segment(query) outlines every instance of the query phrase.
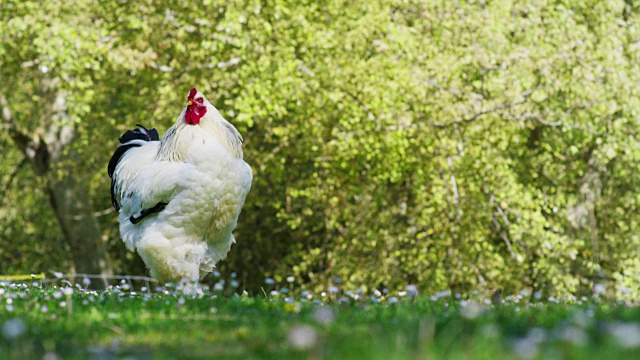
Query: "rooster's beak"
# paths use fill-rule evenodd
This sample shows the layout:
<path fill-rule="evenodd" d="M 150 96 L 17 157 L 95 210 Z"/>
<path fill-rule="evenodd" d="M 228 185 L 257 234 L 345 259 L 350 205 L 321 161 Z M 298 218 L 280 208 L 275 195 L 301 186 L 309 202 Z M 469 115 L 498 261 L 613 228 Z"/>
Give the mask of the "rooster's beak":
<path fill-rule="evenodd" d="M 187 101 L 187 106 L 190 106 L 194 103 L 190 100 Z"/>

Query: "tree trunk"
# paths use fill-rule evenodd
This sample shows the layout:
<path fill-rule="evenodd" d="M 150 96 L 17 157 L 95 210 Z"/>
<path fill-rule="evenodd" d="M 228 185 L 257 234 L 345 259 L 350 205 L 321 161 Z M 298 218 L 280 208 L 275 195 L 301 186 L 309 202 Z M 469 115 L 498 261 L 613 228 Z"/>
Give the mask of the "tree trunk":
<path fill-rule="evenodd" d="M 53 209 L 68 242 L 76 272 L 87 274 L 106 274 L 110 273 L 105 247 L 103 241 L 100 227 L 89 206 L 89 202 L 83 186 L 70 174 L 66 174 L 62 179 L 51 183 L 47 186 L 50 202 Z"/>
<path fill-rule="evenodd" d="M 3 124 L 16 145 L 24 155 L 26 160 L 38 176 L 48 178 L 46 189 L 52 207 L 69 245 L 76 273 L 95 274 L 110 274 L 111 271 L 102 237 L 100 226 L 91 209 L 85 186 L 70 169 L 64 169 L 62 177 L 57 179 L 55 164 L 65 158 L 63 149 L 71 145 L 75 136 L 75 130 L 66 113 L 66 92 L 56 90 L 56 80 L 51 80 L 47 88 L 52 89 L 50 102 L 43 102 L 44 113 L 49 115 L 44 117 L 44 130 L 36 132 L 36 136 L 32 133 L 27 133 L 20 130 L 10 110 L 7 99 L 0 93 L 0 104 Z"/>

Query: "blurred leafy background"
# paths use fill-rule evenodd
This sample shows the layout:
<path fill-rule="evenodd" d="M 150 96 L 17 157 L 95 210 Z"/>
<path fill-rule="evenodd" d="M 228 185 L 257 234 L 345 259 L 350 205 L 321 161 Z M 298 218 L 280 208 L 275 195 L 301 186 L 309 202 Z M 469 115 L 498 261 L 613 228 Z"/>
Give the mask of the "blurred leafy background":
<path fill-rule="evenodd" d="M 139 123 L 166 131 L 182 109 L 189 88 L 198 87 L 245 137 L 245 158 L 254 170 L 254 182 L 236 230 L 238 242 L 219 267 L 222 272 L 236 271 L 246 287 L 257 290 L 266 275 L 279 280 L 291 275 L 310 288 L 320 288 L 337 276 L 349 286 L 401 288 L 411 282 L 428 292 L 448 289 L 465 294 L 474 290 L 501 289 L 509 294 L 524 288 L 556 296 L 591 292 L 594 284 L 606 283 L 612 296 L 639 296 L 640 147 L 638 143 L 640 18 L 639 1 L 383 1 L 236 1 L 141 1 L 113 0 L 25 1 L 1 0 L 0 5 L 0 103 L 2 110 L 0 141 L 0 273 L 34 273 L 51 269 L 82 272 L 145 274 L 144 264 L 120 242 L 116 214 L 111 210 L 106 165 L 121 133 Z"/>

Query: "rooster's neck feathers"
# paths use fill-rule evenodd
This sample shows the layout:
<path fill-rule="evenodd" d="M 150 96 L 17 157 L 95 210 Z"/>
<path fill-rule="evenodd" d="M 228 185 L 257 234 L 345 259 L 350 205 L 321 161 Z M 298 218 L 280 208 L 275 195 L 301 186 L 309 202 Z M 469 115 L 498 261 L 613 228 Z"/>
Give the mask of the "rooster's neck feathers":
<path fill-rule="evenodd" d="M 185 114 L 184 110 L 175 124 L 165 132 L 161 141 L 157 157 L 158 160 L 165 160 L 173 162 L 183 162 L 188 154 L 190 147 L 198 132 L 204 132 L 219 140 L 236 159 L 243 159 L 242 143 L 243 138 L 235 127 L 223 118 L 213 106 L 208 113 L 203 117 L 201 122 L 197 125 L 191 125 L 186 123 L 184 119 Z"/>

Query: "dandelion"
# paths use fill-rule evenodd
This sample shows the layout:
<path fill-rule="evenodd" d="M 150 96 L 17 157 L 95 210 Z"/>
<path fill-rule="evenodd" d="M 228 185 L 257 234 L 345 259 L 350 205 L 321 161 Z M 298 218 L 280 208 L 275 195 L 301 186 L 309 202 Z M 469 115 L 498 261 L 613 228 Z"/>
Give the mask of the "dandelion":
<path fill-rule="evenodd" d="M 307 325 L 300 326 L 296 326 L 291 329 L 288 335 L 288 339 L 291 346 L 299 350 L 303 350 L 311 348 L 316 345 L 318 338 L 316 331 L 311 327 Z"/>

